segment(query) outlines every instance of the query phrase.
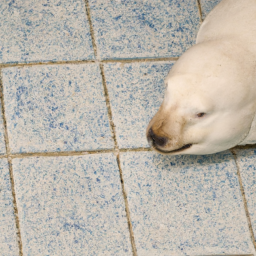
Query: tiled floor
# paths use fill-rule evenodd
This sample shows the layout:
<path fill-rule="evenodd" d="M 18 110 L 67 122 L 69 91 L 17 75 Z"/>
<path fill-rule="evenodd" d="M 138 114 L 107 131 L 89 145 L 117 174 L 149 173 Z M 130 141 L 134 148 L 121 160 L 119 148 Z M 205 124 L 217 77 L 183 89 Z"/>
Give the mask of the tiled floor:
<path fill-rule="evenodd" d="M 256 149 L 238 149 L 208 156 L 163 156 L 149 150 L 145 137 L 145 130 L 148 122 L 160 105 L 165 90 L 163 80 L 179 56 L 194 43 L 200 22 L 219 1 L 213 0 L 42 0 L 5 0 L 0 2 L 0 59 L 1 81 L 0 152 L 0 256 L 43 256 L 126 255 L 135 256 L 256 255 Z"/>

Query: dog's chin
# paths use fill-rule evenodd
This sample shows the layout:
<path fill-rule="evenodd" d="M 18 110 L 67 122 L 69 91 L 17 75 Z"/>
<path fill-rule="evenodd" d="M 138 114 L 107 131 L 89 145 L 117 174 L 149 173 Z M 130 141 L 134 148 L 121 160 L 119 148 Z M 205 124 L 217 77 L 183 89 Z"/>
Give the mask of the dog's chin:
<path fill-rule="evenodd" d="M 185 144 L 185 145 L 177 149 L 171 150 L 164 150 L 157 147 L 153 145 L 151 145 L 152 148 L 158 152 L 162 154 L 174 154 L 182 152 L 192 147 L 193 144 Z"/>

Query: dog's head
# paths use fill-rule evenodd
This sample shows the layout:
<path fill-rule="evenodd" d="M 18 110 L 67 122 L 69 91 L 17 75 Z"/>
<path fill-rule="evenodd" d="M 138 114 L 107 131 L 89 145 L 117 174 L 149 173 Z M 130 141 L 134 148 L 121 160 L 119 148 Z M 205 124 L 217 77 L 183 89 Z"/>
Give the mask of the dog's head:
<path fill-rule="evenodd" d="M 219 152 L 235 146 L 245 138 L 249 131 L 253 116 L 256 103 L 252 91 L 251 84 L 253 81 L 252 74 L 248 69 L 248 65 L 244 64 L 226 51 L 221 45 L 215 45 L 211 42 L 204 45 L 197 45 L 193 47 L 182 56 L 175 64 L 166 79 L 166 91 L 164 100 L 159 110 L 150 122 L 147 129 L 146 135 L 151 146 L 160 153 L 169 154 L 209 154 Z"/>

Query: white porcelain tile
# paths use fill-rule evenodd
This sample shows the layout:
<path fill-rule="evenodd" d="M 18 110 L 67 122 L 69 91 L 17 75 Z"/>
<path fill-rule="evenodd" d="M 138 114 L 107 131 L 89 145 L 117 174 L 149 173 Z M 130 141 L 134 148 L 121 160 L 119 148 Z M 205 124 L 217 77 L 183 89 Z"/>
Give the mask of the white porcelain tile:
<path fill-rule="evenodd" d="M 93 59 L 94 57 L 89 25 L 85 10 L 85 4 L 83 0 L 44 0 L 40 1 L 34 0 L 5 0 L 0 2 L 0 63 L 27 62 L 76 60 Z"/>
<path fill-rule="evenodd" d="M 209 156 L 186 156 L 170 157 L 151 152 L 130 152 L 121 154 L 121 163 L 130 210 L 136 245 L 139 256 L 154 255 L 169 256 L 194 255 L 211 255 L 216 254 L 227 255 L 232 254 L 237 255 L 248 254 L 254 252 L 240 191 L 235 162 L 231 154 L 227 152 Z"/>
<path fill-rule="evenodd" d="M 236 150 L 238 163 L 240 170 L 243 186 L 245 191 L 245 195 L 249 212 L 252 226 L 255 235 L 256 233 L 256 150 L 254 149 L 241 150 L 243 149 L 239 150 Z"/>
<path fill-rule="evenodd" d="M 70 256 L 99 255 L 132 255 L 124 202 L 116 159 L 112 154 L 103 154 L 101 155 L 90 155 L 86 156 L 35 158 L 13 159 L 13 166 L 16 192 L 20 218 L 21 235 L 23 243 L 23 251 L 24 255 L 64 255 Z"/>
<path fill-rule="evenodd" d="M 114 144 L 111 135 L 105 99 L 103 93 L 102 79 L 98 65 L 94 64 L 83 64 L 79 65 L 59 65 L 38 66 L 19 68 L 11 68 L 3 69 L 2 73 L 3 81 L 6 116 L 10 147 L 13 153 L 33 152 L 74 151 L 104 149 L 113 148 Z"/>
<path fill-rule="evenodd" d="M 89 0 L 92 19 L 99 56 L 103 59 L 149 57 L 176 57 L 181 55 L 184 51 L 195 43 L 197 30 L 199 29 L 199 13 L 196 1 L 186 0 L 163 0 L 159 1 L 153 0 L 141 1 L 129 0 L 130 1 L 122 0 Z"/>
<path fill-rule="evenodd" d="M 0 159 L 0 254 L 4 256 L 18 256 L 19 254 L 18 243 L 16 231 L 16 227 L 14 213 L 13 201 L 9 171 L 7 159 Z"/>

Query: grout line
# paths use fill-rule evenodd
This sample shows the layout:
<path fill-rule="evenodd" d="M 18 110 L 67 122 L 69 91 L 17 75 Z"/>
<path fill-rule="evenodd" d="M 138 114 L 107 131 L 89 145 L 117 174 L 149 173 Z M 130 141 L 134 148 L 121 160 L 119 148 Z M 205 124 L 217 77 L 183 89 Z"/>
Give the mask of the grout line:
<path fill-rule="evenodd" d="M 248 207 L 248 206 L 245 194 L 244 187 L 242 181 L 240 170 L 240 168 L 235 150 L 233 148 L 231 151 L 234 157 L 237 169 L 237 173 L 241 192 L 244 205 L 245 212 L 249 229 L 250 234 L 251 238 L 253 245 L 256 252 L 256 242 L 252 226 L 249 212 Z"/>
<path fill-rule="evenodd" d="M 114 125 L 112 112 L 110 102 L 108 91 L 105 77 L 104 68 L 103 64 L 100 64 L 100 69 L 102 78 L 102 82 L 103 86 L 105 99 L 106 101 L 106 105 L 108 113 L 108 116 L 110 124 L 110 128 L 112 135 L 113 141 L 114 139 L 115 149 L 117 152 L 117 154 L 119 150 L 117 141 L 116 136 L 115 125 Z"/>
<path fill-rule="evenodd" d="M 117 162 L 120 173 L 121 184 L 122 186 L 123 195 L 125 203 L 125 207 L 128 224 L 128 226 L 130 233 L 130 238 L 132 247 L 133 255 L 133 256 L 137 256 L 138 255 L 137 252 L 134 235 L 131 219 L 129 207 L 127 196 L 127 194 L 125 190 L 124 183 L 122 168 L 121 167 L 120 154 L 118 154 L 117 157 Z"/>
<path fill-rule="evenodd" d="M 18 210 L 16 198 L 15 188 L 13 171 L 12 164 L 12 159 L 9 157 L 10 153 L 9 141 L 7 128 L 7 124 L 5 114 L 4 94 L 3 90 L 2 75 L 1 70 L 0 72 L 0 94 L 2 109 L 2 115 L 4 127 L 4 135 L 6 150 L 8 163 L 9 167 L 9 171 L 10 177 L 11 187 L 13 199 L 13 203 L 15 220 L 16 226 L 17 236 L 19 251 L 19 256 L 23 256 L 23 249 L 21 236 L 20 229 L 20 224 Z"/>
<path fill-rule="evenodd" d="M 84 0 L 85 4 L 85 8 L 88 21 L 90 28 L 90 33 L 92 41 L 92 45 L 93 45 L 94 52 L 96 59 L 98 59 L 98 55 L 96 42 L 93 26 L 91 16 L 89 4 L 89 1 L 88 0 Z"/>
<path fill-rule="evenodd" d="M 107 59 L 101 60 L 101 63 L 124 63 L 141 62 L 151 62 L 158 61 L 156 62 L 167 61 L 176 61 L 180 58 L 178 57 L 163 57 L 161 58 L 142 58 L 126 59 Z"/>
<path fill-rule="evenodd" d="M 25 67 L 40 66 L 62 65 L 70 65 L 85 64 L 104 63 L 134 63 L 149 62 L 153 62 L 172 61 L 176 61 L 180 58 L 178 57 L 166 57 L 162 58 L 141 58 L 121 59 L 115 59 L 95 60 L 87 60 L 67 61 L 60 61 L 52 62 L 54 61 L 44 62 L 22 63 L 16 63 L 0 64 L 0 69 L 14 67 L 21 68 Z"/>
<path fill-rule="evenodd" d="M 130 235 L 131 245 L 132 246 L 133 256 L 137 256 L 137 252 L 135 242 L 132 226 L 128 202 L 126 192 L 125 192 L 123 176 L 120 161 L 120 153 L 117 140 L 116 135 L 115 125 L 114 125 L 112 112 L 110 102 L 107 86 L 104 69 L 103 63 L 100 60 L 97 54 L 97 47 L 91 18 L 89 2 L 88 0 L 83 0 L 85 1 L 87 17 L 89 22 L 92 41 L 93 46 L 95 55 L 97 60 L 98 60 L 101 74 L 102 78 L 102 82 L 106 104 L 110 126 L 110 128 L 114 142 L 115 148 L 115 154 L 117 159 L 117 163 L 119 168 L 120 177 L 120 181 L 122 186 L 122 191 L 125 204 L 125 208 L 127 220 L 128 227 Z"/>
<path fill-rule="evenodd" d="M 7 155 L 0 155 L 0 158 L 4 158 L 8 157 L 13 159 L 18 158 L 37 157 L 54 157 L 73 156 L 81 156 L 95 154 L 114 153 L 118 150 L 114 149 L 103 149 L 101 150 L 79 151 L 73 151 L 49 152 L 37 152 L 19 153 L 15 153 Z M 121 152 L 141 152 L 154 151 L 150 148 L 121 148 L 123 149 L 118 149 L 120 153 Z"/>
<path fill-rule="evenodd" d="M 100 150 L 82 151 L 73 151 L 49 152 L 40 152 L 32 153 L 34 152 L 22 153 L 18 153 L 10 154 L 9 157 L 12 158 L 18 158 L 37 157 L 54 157 L 73 156 L 81 156 L 95 154 L 113 153 L 115 152 L 114 149 L 109 149 L 105 150 Z"/>
<path fill-rule="evenodd" d="M 102 77 L 102 82 L 103 84 L 106 103 L 110 125 L 112 136 L 114 141 L 116 154 L 117 162 L 120 174 L 120 179 L 122 187 L 122 191 L 124 199 L 125 205 L 126 216 L 127 216 L 128 227 L 130 234 L 131 245 L 132 245 L 133 256 L 137 256 L 137 251 L 135 243 L 134 235 L 131 220 L 127 196 L 124 185 L 123 175 L 120 162 L 120 151 L 119 149 L 117 140 L 116 135 L 115 125 L 114 125 L 112 112 L 109 97 L 108 90 L 107 88 L 103 64 L 100 64 L 100 68 Z"/>
<path fill-rule="evenodd" d="M 118 152 L 117 151 L 116 149 L 102 149 L 98 150 L 78 151 L 70 151 L 50 152 L 37 152 L 17 153 L 12 153 L 0 155 L 0 159 L 3 158 L 9 158 L 13 159 L 18 158 L 39 157 L 54 157 L 73 156 L 81 156 L 97 154 L 114 153 Z M 142 148 L 123 148 L 117 150 L 120 152 L 145 152 L 154 151 L 150 148 L 146 148 L 140 147 Z"/>
<path fill-rule="evenodd" d="M 139 148 L 124 148 L 118 150 L 121 152 L 142 152 L 155 151 L 151 148 L 146 148 L 143 147 Z"/>
<path fill-rule="evenodd" d="M 202 11 L 201 4 L 201 0 L 197 0 L 198 12 L 199 10 L 200 23 L 204 22 L 203 21 Z"/>
<path fill-rule="evenodd" d="M 72 60 L 70 61 L 51 61 L 39 62 L 21 63 L 14 63 L 0 64 L 0 68 L 16 67 L 20 68 L 25 67 L 35 66 L 48 65 L 59 65 L 76 64 L 89 64 L 97 62 L 94 60 L 78 60 L 74 61 Z"/>

